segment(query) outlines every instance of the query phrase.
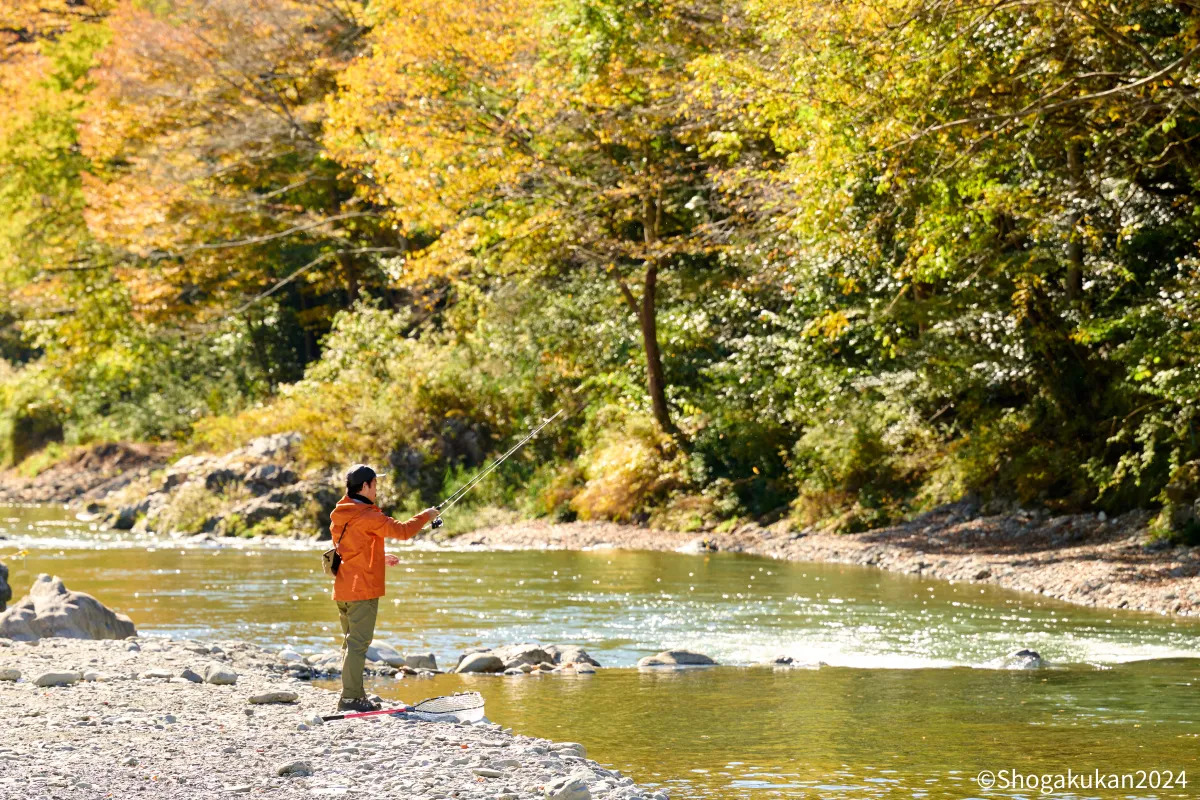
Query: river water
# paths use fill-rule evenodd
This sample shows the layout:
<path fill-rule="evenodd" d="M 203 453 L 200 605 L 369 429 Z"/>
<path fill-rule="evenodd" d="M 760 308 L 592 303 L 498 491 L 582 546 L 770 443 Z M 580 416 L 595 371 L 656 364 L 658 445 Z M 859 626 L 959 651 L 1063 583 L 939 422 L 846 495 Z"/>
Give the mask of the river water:
<path fill-rule="evenodd" d="M 444 665 L 465 648 L 525 641 L 582 645 L 607 667 L 594 676 L 505 678 L 449 675 L 426 680 L 374 681 L 372 689 L 388 697 L 412 701 L 469 687 L 485 693 L 489 717 L 521 732 L 585 743 L 591 757 L 627 771 L 641 782 L 669 786 L 673 798 L 1033 797 L 1196 797 L 1200 789 L 1200 623 L 1132 612 L 1099 611 L 974 584 L 950 584 L 849 566 L 786 563 L 729 554 L 690 555 L 604 550 L 585 552 L 454 552 L 398 548 L 403 564 L 392 569 L 376 635 L 403 650 L 433 650 Z M 132 617 L 142 634 L 207 638 L 240 638 L 309 652 L 336 648 L 335 615 L 313 547 L 225 546 L 97 531 L 59 507 L 0 508 L 0 558 L 9 564 L 16 594 L 39 572 L 49 572 Z M 1133 773 L 1134 788 L 1051 791 L 1013 788 L 1011 775 L 1051 775 L 1066 772 Z M 727 667 L 668 673 L 633 669 L 636 658 L 670 647 L 686 647 L 710 654 Z M 1053 667 L 1036 671 L 998 670 L 1004 654 L 1019 647 L 1038 649 Z M 777 670 L 746 665 L 785 653 L 813 668 Z M 1164 790 L 1153 770 L 1186 771 L 1196 782 Z M 998 789 L 982 790 L 975 776 L 984 769 L 997 773 Z"/>

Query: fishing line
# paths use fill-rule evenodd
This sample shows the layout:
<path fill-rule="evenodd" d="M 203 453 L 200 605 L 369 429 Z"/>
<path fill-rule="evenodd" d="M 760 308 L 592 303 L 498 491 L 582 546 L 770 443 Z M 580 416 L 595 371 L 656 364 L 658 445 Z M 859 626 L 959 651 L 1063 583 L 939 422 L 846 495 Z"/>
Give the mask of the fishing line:
<path fill-rule="evenodd" d="M 506 452 L 491 463 L 488 467 L 446 498 L 437 507 L 440 516 L 433 521 L 429 527 L 434 528 L 441 527 L 442 520 L 440 514 L 443 513 L 454 505 L 485 477 L 532 439 L 543 429 L 563 413 L 561 408 L 549 418 L 545 420 Z"/>

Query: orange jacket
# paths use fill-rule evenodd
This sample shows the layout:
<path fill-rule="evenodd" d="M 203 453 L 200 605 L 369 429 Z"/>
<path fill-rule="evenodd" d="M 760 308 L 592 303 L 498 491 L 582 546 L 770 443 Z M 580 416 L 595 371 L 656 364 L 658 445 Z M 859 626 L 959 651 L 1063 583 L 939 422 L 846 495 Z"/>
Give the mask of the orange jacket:
<path fill-rule="evenodd" d="M 331 513 L 331 534 L 333 542 L 343 560 L 334 580 L 333 600 L 343 602 L 374 599 L 385 595 L 384 538 L 405 540 L 413 538 L 430 518 L 424 512 L 403 523 L 387 516 L 374 505 L 343 497 Z"/>

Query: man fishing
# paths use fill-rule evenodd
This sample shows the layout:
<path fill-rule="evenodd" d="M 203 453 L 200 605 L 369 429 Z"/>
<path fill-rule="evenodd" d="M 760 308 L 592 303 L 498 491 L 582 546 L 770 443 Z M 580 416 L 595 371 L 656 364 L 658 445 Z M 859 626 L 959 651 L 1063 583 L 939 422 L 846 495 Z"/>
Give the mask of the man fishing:
<path fill-rule="evenodd" d="M 331 513 L 331 537 L 341 562 L 334 579 L 333 598 L 338 607 L 340 624 L 344 637 L 342 648 L 342 692 L 337 711 L 367 712 L 379 710 L 379 705 L 367 699 L 362 681 L 367 650 L 373 639 L 380 596 L 385 596 L 385 568 L 399 563 L 399 559 L 384 552 L 384 538 L 404 540 L 413 538 L 425 525 L 439 516 L 437 508 L 429 508 L 405 522 L 400 522 L 384 514 L 375 504 L 377 496 L 377 474 L 370 466 L 360 464 L 352 467 L 346 475 L 346 494 Z"/>

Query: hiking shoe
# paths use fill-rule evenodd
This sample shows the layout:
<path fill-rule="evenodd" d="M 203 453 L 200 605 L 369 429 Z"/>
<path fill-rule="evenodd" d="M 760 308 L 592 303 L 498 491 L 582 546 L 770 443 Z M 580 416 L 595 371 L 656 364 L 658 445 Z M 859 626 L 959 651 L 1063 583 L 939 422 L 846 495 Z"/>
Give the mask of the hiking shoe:
<path fill-rule="evenodd" d="M 372 702 L 363 696 L 359 698 L 340 698 L 337 708 L 338 712 L 349 712 L 358 713 L 382 710 L 380 704 Z"/>

